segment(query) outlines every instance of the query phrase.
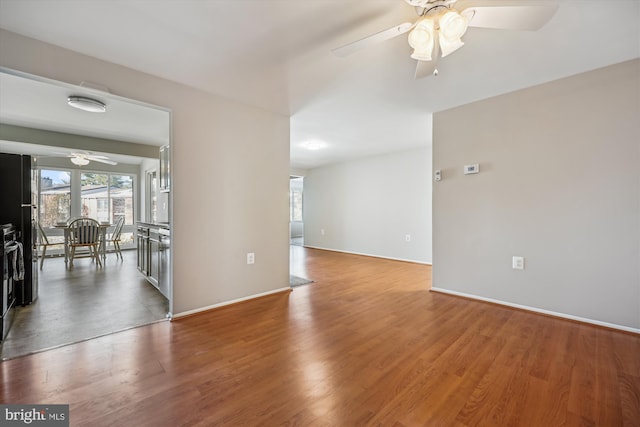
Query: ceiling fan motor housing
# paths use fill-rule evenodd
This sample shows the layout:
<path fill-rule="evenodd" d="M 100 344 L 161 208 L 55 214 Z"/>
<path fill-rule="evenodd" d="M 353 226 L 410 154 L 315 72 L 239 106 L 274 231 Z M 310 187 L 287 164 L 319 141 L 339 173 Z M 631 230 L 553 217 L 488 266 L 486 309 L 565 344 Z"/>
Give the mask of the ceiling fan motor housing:
<path fill-rule="evenodd" d="M 416 7 L 428 9 L 437 6 L 445 6 L 454 3 L 458 0 L 404 0 L 410 5 Z"/>

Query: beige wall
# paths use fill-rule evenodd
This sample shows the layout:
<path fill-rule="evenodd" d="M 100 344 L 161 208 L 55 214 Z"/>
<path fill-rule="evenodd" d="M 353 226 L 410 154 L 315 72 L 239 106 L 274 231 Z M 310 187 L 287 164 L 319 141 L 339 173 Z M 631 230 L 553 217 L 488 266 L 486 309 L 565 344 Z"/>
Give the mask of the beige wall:
<path fill-rule="evenodd" d="M 433 187 L 433 223 L 434 237 L 433 288 L 566 315 L 640 331 L 640 60 L 634 60 L 438 113 L 434 116 L 434 170 L 442 169 L 444 179 Z M 511 269 L 512 255 L 524 256 L 526 269 L 520 271 Z M 463 176 L 463 165 L 480 163 L 480 174 Z"/>
<path fill-rule="evenodd" d="M 0 33 L 0 65 L 72 84 L 89 81 L 107 86 L 114 94 L 172 109 L 173 232 L 174 292 L 174 313 L 185 312 L 279 289 L 288 286 L 288 221 L 289 118 L 238 103 L 175 83 L 7 32 Z M 246 265 L 246 252 L 256 252 L 255 265 Z"/>
<path fill-rule="evenodd" d="M 431 264 L 431 147 L 364 158 L 327 166 L 310 169 L 304 180 L 304 245 L 313 247 Z M 411 241 L 405 241 L 408 234 Z"/>

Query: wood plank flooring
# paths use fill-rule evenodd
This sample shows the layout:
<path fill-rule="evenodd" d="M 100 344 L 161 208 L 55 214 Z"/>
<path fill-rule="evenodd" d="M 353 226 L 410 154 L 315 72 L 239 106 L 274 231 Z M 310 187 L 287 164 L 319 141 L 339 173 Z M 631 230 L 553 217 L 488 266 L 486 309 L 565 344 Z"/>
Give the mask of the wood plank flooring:
<path fill-rule="evenodd" d="M 285 292 L 170 322 L 159 323 L 4 362 L 0 366 L 0 401 L 15 403 L 70 403 L 72 426 L 279 426 L 640 426 L 640 336 L 430 292 L 430 266 L 308 249 L 292 246 L 292 274 L 316 281 Z"/>

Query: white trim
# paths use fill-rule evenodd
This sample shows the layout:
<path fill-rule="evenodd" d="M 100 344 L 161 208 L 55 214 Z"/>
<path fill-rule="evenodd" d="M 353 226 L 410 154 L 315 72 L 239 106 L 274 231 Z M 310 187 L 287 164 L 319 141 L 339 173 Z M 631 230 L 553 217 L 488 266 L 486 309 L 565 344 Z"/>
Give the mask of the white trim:
<path fill-rule="evenodd" d="M 432 263 L 430 262 L 421 261 L 409 259 L 405 259 L 385 256 L 357 252 L 341 250 L 308 245 L 302 245 L 305 247 L 315 249 L 324 250 L 343 253 L 358 255 L 371 257 L 392 260 L 406 262 L 421 264 L 426 265 L 432 265 Z"/>
<path fill-rule="evenodd" d="M 211 305 L 183 312 L 177 314 L 173 314 L 172 319 L 175 319 L 195 314 L 206 311 L 225 306 L 269 295 L 273 294 L 287 291 L 291 291 L 291 287 L 285 287 L 269 291 L 240 298 Z"/>
<path fill-rule="evenodd" d="M 640 329 L 600 321 L 581 317 L 563 313 L 560 313 L 543 309 L 527 306 L 479 296 L 440 288 L 432 286 L 431 291 L 463 297 L 471 299 L 483 301 L 496 304 L 520 309 L 533 312 L 540 313 L 556 317 L 569 319 L 580 322 L 592 324 L 633 333 L 640 334 Z"/>

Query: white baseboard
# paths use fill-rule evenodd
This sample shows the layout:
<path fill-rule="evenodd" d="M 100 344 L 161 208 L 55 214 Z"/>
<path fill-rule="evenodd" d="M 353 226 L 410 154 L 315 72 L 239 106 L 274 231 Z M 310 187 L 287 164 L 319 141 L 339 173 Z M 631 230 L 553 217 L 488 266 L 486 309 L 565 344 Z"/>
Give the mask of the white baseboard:
<path fill-rule="evenodd" d="M 183 312 L 177 314 L 173 314 L 172 319 L 188 316 L 210 310 L 233 304 L 269 295 L 283 292 L 287 292 L 291 291 L 291 287 L 285 287 L 261 293 L 252 295 L 236 299 L 215 304 Z"/>
<path fill-rule="evenodd" d="M 585 323 L 591 324 L 638 334 L 640 334 L 640 329 L 595 320 L 567 314 L 547 310 L 498 300 L 490 298 L 481 297 L 476 295 L 459 292 L 435 287 L 431 287 L 431 291 L 463 297 L 467 298 L 496 304 L 520 309 L 543 314 L 555 317 L 563 318 Z"/>
<path fill-rule="evenodd" d="M 315 249 L 324 250 L 343 253 L 358 255 L 371 257 L 392 260 L 406 262 L 421 264 L 426 265 L 432 265 L 432 263 L 428 262 L 415 260 L 390 257 L 378 255 L 349 251 L 335 249 L 322 247 L 307 245 L 305 243 L 304 247 Z"/>

